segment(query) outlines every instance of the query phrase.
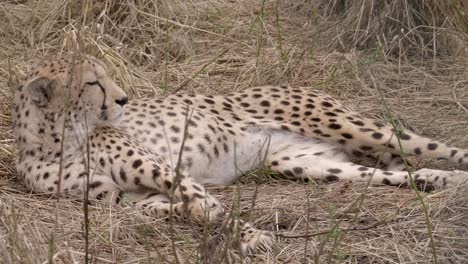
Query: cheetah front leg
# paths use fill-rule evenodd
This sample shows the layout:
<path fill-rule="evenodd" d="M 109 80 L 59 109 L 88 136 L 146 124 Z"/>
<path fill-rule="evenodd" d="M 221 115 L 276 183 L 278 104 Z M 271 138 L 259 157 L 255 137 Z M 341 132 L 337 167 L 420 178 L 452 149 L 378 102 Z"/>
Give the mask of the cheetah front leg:
<path fill-rule="evenodd" d="M 154 215 L 160 217 L 167 217 L 171 216 L 193 219 L 199 222 L 216 222 L 221 225 L 226 227 L 229 232 L 239 241 L 241 250 L 245 253 L 253 252 L 260 248 L 270 248 L 274 241 L 274 235 L 270 232 L 257 229 L 250 224 L 236 217 L 230 216 L 224 210 L 219 201 L 209 194 L 202 185 L 198 183 L 184 172 L 177 173 L 168 166 L 161 162 L 158 162 L 150 158 L 144 161 L 135 171 L 135 165 L 119 167 L 119 177 L 114 176 L 123 188 L 131 191 L 133 203 L 137 208 L 141 208 Z M 155 190 L 144 193 L 140 191 L 142 188 L 148 190 Z M 123 181 L 121 175 L 124 175 L 125 183 Z M 129 163 L 134 165 L 135 161 Z"/>
<path fill-rule="evenodd" d="M 206 213 L 203 219 L 207 222 L 215 222 L 225 230 L 232 237 L 231 241 L 239 242 L 239 245 L 235 245 L 234 248 L 240 247 L 243 253 L 251 253 L 260 248 L 268 250 L 274 242 L 275 238 L 272 232 L 257 229 L 249 223 L 242 220 L 224 211 L 217 214 L 217 218 L 209 217 Z M 182 211 L 186 207 L 183 202 L 173 202 L 167 195 L 154 192 L 143 193 L 129 193 L 130 199 L 136 208 L 140 208 L 157 217 L 165 218 L 170 216 L 183 217 Z M 209 203 L 207 200 L 205 206 Z"/>
<path fill-rule="evenodd" d="M 88 191 L 90 201 L 99 200 L 106 203 L 115 204 L 120 203 L 122 192 L 119 186 L 109 177 L 93 169 L 87 169 L 83 162 L 68 162 L 62 165 L 58 163 L 37 161 L 26 161 L 21 163 L 17 166 L 19 174 L 28 189 L 33 192 L 51 195 L 53 196 L 57 195 L 69 198 L 77 198 L 82 199 L 85 191 Z"/>
<path fill-rule="evenodd" d="M 219 201 L 209 194 L 204 187 L 183 170 L 178 171 L 168 164 L 154 153 L 129 139 L 124 144 L 127 148 L 101 149 L 93 150 L 98 156 L 94 158 L 100 170 L 106 172 L 121 189 L 137 198 L 132 201 L 136 207 L 159 217 L 176 216 L 195 220 L 199 222 L 223 222 L 235 230 L 239 230 L 241 247 L 245 252 L 252 251 L 263 244 L 267 247 L 273 243 L 273 235 L 269 232 L 259 230 L 236 218 L 227 221 L 226 214 Z M 107 130 L 106 139 L 111 140 L 115 137 L 125 138 L 128 136 L 113 130 Z M 98 141 L 94 145 L 99 146 Z"/>
<path fill-rule="evenodd" d="M 134 194 L 143 193 L 149 197 L 140 197 L 134 205 L 143 206 L 145 210 L 150 211 L 159 216 L 169 216 L 169 210 L 172 215 L 188 218 L 203 222 L 216 220 L 219 215 L 223 213 L 223 208 L 217 200 L 206 192 L 205 188 L 184 172 L 177 172 L 161 160 L 153 157 L 152 153 L 145 155 L 141 155 L 137 157 L 126 157 L 126 162 L 117 164 L 113 162 L 104 169 L 109 170 L 112 178 L 123 190 Z M 143 150 L 138 153 L 144 154 Z M 171 201 L 170 206 L 167 202 Z M 168 200 L 161 197 L 166 197 Z"/>
<path fill-rule="evenodd" d="M 144 211 L 153 216 L 160 218 L 174 217 L 178 217 L 182 218 L 187 216 L 184 215 L 184 210 L 187 206 L 182 202 L 173 201 L 168 195 L 152 191 L 146 192 L 131 192 L 127 193 L 130 202 L 135 208 L 144 210 Z"/>

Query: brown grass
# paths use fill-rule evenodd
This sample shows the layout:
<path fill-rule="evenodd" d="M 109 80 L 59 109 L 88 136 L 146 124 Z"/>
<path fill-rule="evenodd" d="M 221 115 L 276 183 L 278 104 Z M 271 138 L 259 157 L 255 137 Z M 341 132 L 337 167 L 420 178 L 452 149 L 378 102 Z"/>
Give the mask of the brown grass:
<path fill-rule="evenodd" d="M 211 94 L 240 90 L 254 85 L 283 84 L 310 86 L 326 91 L 365 114 L 383 119 L 396 118 L 405 126 L 417 132 L 463 148 L 468 148 L 468 91 L 466 49 L 466 5 L 459 1 L 421 1 L 421 7 L 402 0 L 377 6 L 369 14 L 369 1 L 235 1 L 221 0 L 191 1 L 177 0 L 169 1 L 147 0 L 119 1 L 25 0 L 0 2 L 0 182 L 0 263 L 46 263 L 51 255 L 56 263 L 82 263 L 84 259 L 83 216 L 81 203 L 61 200 L 58 206 L 55 201 L 28 193 L 15 176 L 13 160 L 14 144 L 10 122 L 11 88 L 30 67 L 33 61 L 72 49 L 74 37 L 80 44 L 80 50 L 96 55 L 109 64 L 118 83 L 133 97 L 164 95 L 178 90 Z M 433 261 L 423 211 L 413 192 L 386 187 L 365 188 L 365 184 L 303 184 L 255 174 L 247 176 L 235 185 L 224 187 L 209 187 L 210 191 L 227 206 L 235 205 L 239 189 L 242 218 L 252 221 L 257 227 L 276 231 L 289 236 L 321 233 L 307 238 L 281 238 L 273 251 L 242 259 L 248 263 L 429 263 Z M 157 263 L 174 261 L 170 238 L 174 237 L 178 253 L 183 261 L 194 263 L 203 255 L 224 256 L 240 263 L 237 251 L 219 252 L 214 248 L 198 247 L 204 240 L 204 227 L 174 222 L 175 234 L 171 233 L 167 222 L 146 216 L 130 208 L 90 207 L 90 249 L 94 263 Z M 468 188 L 462 187 L 423 196 L 428 207 L 439 263 L 468 263 Z M 418 167 L 452 168 L 450 164 L 424 160 L 411 160 Z M 392 37 L 398 30 L 391 24 L 396 20 L 411 33 L 394 41 Z M 393 112 L 393 117 L 386 116 L 380 100 L 385 100 Z M 249 210 L 257 186 L 255 208 Z M 366 23 L 356 21 L 361 14 Z M 364 195 L 362 206 L 356 204 Z M 217 231 L 209 229 L 212 237 Z M 421 24 L 429 26 L 422 31 Z"/>
<path fill-rule="evenodd" d="M 398 56 L 408 56 L 423 58 L 436 57 L 442 55 L 450 55 L 461 56 L 466 55 L 465 45 L 468 29 L 468 7 L 460 1 L 452 0 L 443 1 L 431 0 L 416 1 L 406 0 L 384 1 L 362 0 L 318 0 L 320 14 L 326 19 L 332 17 L 340 17 L 335 20 L 326 28 L 331 40 L 331 48 L 348 50 L 354 47 L 362 49 L 379 48 L 390 54 Z"/>

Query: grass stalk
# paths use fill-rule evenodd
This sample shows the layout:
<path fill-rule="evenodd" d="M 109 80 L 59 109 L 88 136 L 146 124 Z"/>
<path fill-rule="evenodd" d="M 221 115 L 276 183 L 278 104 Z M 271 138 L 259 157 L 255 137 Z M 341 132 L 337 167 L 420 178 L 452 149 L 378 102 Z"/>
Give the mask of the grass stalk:
<path fill-rule="evenodd" d="M 428 208 L 421 194 L 417 187 L 411 172 L 412 170 L 411 166 L 408 163 L 406 155 L 404 151 L 402 143 L 400 138 L 401 130 L 395 121 L 395 119 L 391 111 L 386 102 L 385 98 L 376 82 L 374 78 L 372 77 L 374 84 L 381 97 L 380 99 L 386 115 L 387 115 L 391 125 L 396 132 L 394 135 L 397 139 L 400 152 L 400 155 L 402 158 L 405 169 L 407 171 L 411 186 L 415 194 L 417 199 L 421 205 L 424 214 L 424 218 L 426 226 L 428 233 L 431 251 L 433 258 L 433 263 L 438 264 L 438 260 L 436 247 L 434 242 L 432 226 Z"/>

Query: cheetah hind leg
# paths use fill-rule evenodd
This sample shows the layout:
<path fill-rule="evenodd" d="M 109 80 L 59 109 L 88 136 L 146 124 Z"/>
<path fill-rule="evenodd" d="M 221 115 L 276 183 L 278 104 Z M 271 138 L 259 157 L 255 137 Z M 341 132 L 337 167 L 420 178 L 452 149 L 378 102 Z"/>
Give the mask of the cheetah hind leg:
<path fill-rule="evenodd" d="M 342 180 L 369 182 L 374 185 L 382 185 L 380 184 L 402 187 L 409 186 L 410 182 L 408 171 L 385 171 L 380 169 L 359 165 L 352 162 L 331 159 L 327 157 L 314 155 L 313 153 L 303 153 L 297 156 L 297 152 L 292 148 L 285 151 L 268 155 L 267 158 L 270 162 L 271 169 L 291 179 L 319 180 L 323 180 L 331 182 Z M 468 172 L 458 170 L 452 171 L 446 171 L 427 169 L 422 169 L 411 173 L 419 189 L 426 191 L 430 191 L 435 188 L 443 188 L 454 187 L 468 181 Z M 284 159 L 285 155 L 287 157 L 296 157 L 293 159 Z"/>
<path fill-rule="evenodd" d="M 385 169 L 385 170 L 392 171 L 407 171 L 407 169 L 405 165 L 405 161 L 400 155 L 394 154 L 387 152 L 377 152 L 379 153 L 372 154 L 371 157 L 377 161 L 379 161 L 384 165 Z M 406 159 L 406 163 L 409 167 L 413 167 L 411 163 Z"/>
<path fill-rule="evenodd" d="M 371 148 L 370 150 L 366 150 L 361 148 L 359 151 L 356 151 L 354 146 L 344 147 L 344 152 L 350 157 L 351 157 L 359 163 L 363 162 L 364 157 L 369 158 L 381 165 L 386 169 L 384 170 L 393 171 L 406 171 L 407 169 L 404 163 L 403 157 L 399 154 L 395 154 L 390 152 L 380 151 L 375 151 Z M 406 163 L 411 167 L 413 166 L 406 158 Z"/>

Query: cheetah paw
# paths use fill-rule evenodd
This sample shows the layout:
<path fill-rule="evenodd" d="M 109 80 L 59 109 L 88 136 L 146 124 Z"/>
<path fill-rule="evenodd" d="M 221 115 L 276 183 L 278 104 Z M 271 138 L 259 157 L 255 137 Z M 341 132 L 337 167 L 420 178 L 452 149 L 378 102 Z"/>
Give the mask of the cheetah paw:
<path fill-rule="evenodd" d="M 244 234 L 241 234 L 242 238 L 241 239 L 241 249 L 244 254 L 249 254 L 257 252 L 257 250 L 266 251 L 270 251 L 275 241 L 275 237 L 273 233 L 268 231 L 261 230 L 255 229 L 251 229 Z"/>
<path fill-rule="evenodd" d="M 224 210 L 222 206 L 215 200 L 208 200 L 204 201 L 201 201 L 190 204 L 188 208 L 190 213 L 190 215 L 194 217 L 194 220 L 204 223 L 208 222 L 209 223 L 214 221 L 220 218 L 220 216 L 224 215 Z"/>
<path fill-rule="evenodd" d="M 450 171 L 446 171 L 429 169 L 420 169 L 414 173 L 414 179 L 417 183 L 430 185 L 436 187 L 442 188 L 446 188 L 455 187 L 461 184 L 468 182 L 468 172 L 459 170 Z"/>

